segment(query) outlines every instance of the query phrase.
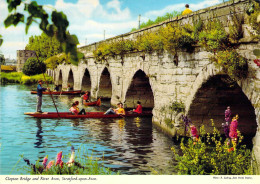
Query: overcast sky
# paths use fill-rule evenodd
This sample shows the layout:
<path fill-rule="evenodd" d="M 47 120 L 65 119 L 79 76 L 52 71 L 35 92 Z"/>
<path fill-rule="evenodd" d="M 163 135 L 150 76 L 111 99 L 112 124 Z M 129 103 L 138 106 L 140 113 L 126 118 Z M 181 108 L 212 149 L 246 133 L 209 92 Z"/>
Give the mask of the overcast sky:
<path fill-rule="evenodd" d="M 190 8 L 194 11 L 218 4 L 223 2 L 223 0 L 144 0 L 37 0 L 38 4 L 44 5 L 45 10 L 50 12 L 51 8 L 54 8 L 65 13 L 69 21 L 69 30 L 71 34 L 77 34 L 81 46 L 85 45 L 87 40 L 87 44 L 100 41 L 104 39 L 104 29 L 106 38 L 129 32 L 133 28 L 138 26 L 138 15 L 141 14 L 141 22 L 145 22 L 149 19 L 153 20 L 158 16 L 162 16 L 168 12 L 179 11 L 183 11 L 185 8 L 185 4 L 190 4 Z M 32 25 L 29 30 L 29 34 L 25 35 L 25 25 L 20 23 L 15 27 L 10 27 L 5 29 L 3 22 L 6 17 L 7 17 L 8 13 L 6 0 L 0 0 L 0 34 L 3 36 L 4 42 L 0 48 L 0 52 L 4 54 L 6 58 L 16 59 L 16 50 L 23 50 L 28 42 L 28 38 L 32 35 L 40 35 L 41 33 L 37 25 Z"/>

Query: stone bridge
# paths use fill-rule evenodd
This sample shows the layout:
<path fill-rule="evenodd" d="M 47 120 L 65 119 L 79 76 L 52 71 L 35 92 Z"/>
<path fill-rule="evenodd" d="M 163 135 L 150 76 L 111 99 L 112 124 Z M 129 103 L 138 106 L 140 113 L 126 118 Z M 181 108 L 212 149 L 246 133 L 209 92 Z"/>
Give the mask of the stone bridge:
<path fill-rule="evenodd" d="M 231 106 L 233 115 L 239 114 L 239 122 L 238 129 L 245 135 L 251 136 L 254 144 L 253 149 L 258 161 L 260 162 L 260 132 L 259 128 L 260 118 L 260 68 L 252 61 L 257 58 L 253 54 L 253 50 L 260 47 L 260 42 L 250 40 L 252 29 L 245 21 L 243 25 L 244 36 L 241 40 L 237 52 L 248 59 L 249 71 L 247 78 L 243 79 L 232 85 L 229 83 L 230 79 L 220 68 L 210 61 L 210 53 L 197 45 L 193 53 L 191 53 L 179 49 L 178 53 L 179 61 L 177 66 L 173 61 L 173 56 L 166 52 L 160 55 L 137 52 L 131 53 L 124 55 L 123 59 L 119 56 L 108 58 L 107 62 L 97 62 L 93 56 L 92 52 L 99 44 L 113 40 L 120 39 L 134 39 L 143 32 L 154 31 L 170 22 L 176 21 L 182 24 L 192 23 L 192 19 L 199 15 L 202 20 L 206 20 L 212 18 L 212 14 L 217 15 L 227 29 L 231 14 L 230 7 L 234 8 L 243 16 L 248 5 L 248 0 L 238 0 L 233 3 L 229 2 L 195 12 L 191 14 L 163 22 L 163 23 L 109 39 L 102 42 L 96 43 L 79 48 L 79 50 L 85 54 L 85 59 L 80 62 L 78 66 L 62 64 L 57 67 L 55 71 L 49 72 L 55 77 L 55 83 L 64 87 L 70 84 L 76 90 L 90 90 L 93 98 L 101 97 L 111 98 L 111 104 L 114 105 L 119 102 L 123 102 L 126 108 L 133 108 L 137 101 L 141 101 L 142 105 L 153 110 L 153 123 L 172 136 L 177 135 L 182 135 L 184 131 L 183 126 L 180 122 L 180 112 L 179 114 L 171 110 L 171 105 L 176 101 L 185 103 L 185 113 L 188 114 L 193 123 L 198 127 L 205 125 L 206 130 L 212 130 L 210 119 L 214 119 L 215 125 L 222 131 L 221 124 L 224 123 L 224 112 L 227 106 Z"/>

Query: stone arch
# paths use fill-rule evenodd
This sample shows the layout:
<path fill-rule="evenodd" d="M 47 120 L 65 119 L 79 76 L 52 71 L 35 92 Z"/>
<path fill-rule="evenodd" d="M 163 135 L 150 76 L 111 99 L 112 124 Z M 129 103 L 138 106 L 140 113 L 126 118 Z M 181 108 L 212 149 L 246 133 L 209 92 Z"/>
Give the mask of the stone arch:
<path fill-rule="evenodd" d="M 60 68 L 58 75 L 58 80 L 57 84 L 60 86 L 62 86 L 63 82 L 63 78 L 62 71 Z"/>
<path fill-rule="evenodd" d="M 125 96 L 125 106 L 128 108 L 134 108 L 136 105 L 138 100 L 139 101 L 141 102 L 143 107 L 146 108 L 153 108 L 154 106 L 154 97 L 152 89 L 149 78 L 145 73 L 145 72 L 140 69 L 139 70 L 135 72 L 129 85 Z"/>
<path fill-rule="evenodd" d="M 252 104 L 247 95 L 240 86 L 236 83 L 229 83 L 230 79 L 228 75 L 221 73 L 220 70 L 215 68 L 214 64 L 210 64 L 203 68 L 195 81 L 189 97 L 186 102 L 186 111 L 188 115 L 191 119 L 194 124 L 201 127 L 202 123 L 208 131 L 212 131 L 212 128 L 210 119 L 213 119 L 216 127 L 222 131 L 221 124 L 225 122 L 224 116 L 224 112 L 227 106 L 231 106 L 232 116 L 239 115 L 239 124 L 238 129 L 246 136 L 254 137 L 256 133 L 257 125 L 255 110 Z"/>
<path fill-rule="evenodd" d="M 105 67 L 102 72 L 100 78 L 98 94 L 98 96 L 100 96 L 104 99 L 111 99 L 112 95 L 112 86 L 110 73 L 107 67 Z"/>
<path fill-rule="evenodd" d="M 70 85 L 71 88 L 74 89 L 74 77 L 72 69 L 70 69 L 69 72 L 68 76 L 68 80 L 67 85 Z"/>
<path fill-rule="evenodd" d="M 84 73 L 82 78 L 81 89 L 84 91 L 91 91 L 91 77 L 88 69 L 86 68 L 85 67 Z"/>

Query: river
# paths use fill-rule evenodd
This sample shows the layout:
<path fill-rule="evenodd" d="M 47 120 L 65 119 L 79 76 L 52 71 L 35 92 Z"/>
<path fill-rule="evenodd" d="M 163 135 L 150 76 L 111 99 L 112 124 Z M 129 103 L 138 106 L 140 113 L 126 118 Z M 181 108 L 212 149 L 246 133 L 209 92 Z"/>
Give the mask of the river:
<path fill-rule="evenodd" d="M 174 174 L 174 169 L 173 154 L 170 148 L 174 146 L 172 140 L 157 129 L 152 123 L 152 118 L 131 118 L 109 119 L 79 119 L 75 120 L 67 119 L 38 119 L 25 116 L 23 112 L 34 112 L 36 105 L 36 95 L 31 95 L 29 91 L 37 86 L 13 85 L 2 85 L 0 88 L 0 96 L 1 100 L 0 109 L 0 141 L 1 145 L 0 152 L 0 175 L 19 174 L 28 174 L 23 170 L 19 169 L 26 165 L 23 161 L 19 161 L 22 155 L 34 162 L 38 160 L 42 160 L 44 156 L 48 155 L 50 160 L 55 160 L 57 152 L 62 151 L 66 156 L 70 151 L 70 145 L 72 145 L 77 149 L 83 149 L 94 157 L 103 160 L 104 166 L 111 168 L 115 172 L 120 171 L 121 174 L 133 175 L 150 174 L 152 170 L 156 170 L 161 174 Z M 72 102 L 76 100 L 80 100 L 80 96 L 53 96 L 60 112 L 68 111 Z M 52 100 L 48 94 L 43 97 L 43 111 L 53 112 L 55 110 Z M 102 102 L 102 107 L 83 107 L 88 111 L 104 111 L 110 107 L 108 102 Z"/>

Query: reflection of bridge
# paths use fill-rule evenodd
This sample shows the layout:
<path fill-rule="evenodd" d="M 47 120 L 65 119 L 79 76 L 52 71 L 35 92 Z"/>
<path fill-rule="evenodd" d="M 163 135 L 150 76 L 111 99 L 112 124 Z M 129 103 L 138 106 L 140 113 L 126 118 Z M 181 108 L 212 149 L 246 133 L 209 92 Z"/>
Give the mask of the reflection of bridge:
<path fill-rule="evenodd" d="M 179 128 L 179 115 L 170 110 L 170 105 L 175 101 L 182 101 L 185 105 L 186 112 L 198 127 L 202 124 L 206 125 L 206 129 L 211 129 L 209 119 L 214 119 L 216 126 L 220 127 L 224 120 L 224 112 L 226 106 L 230 106 L 234 115 L 239 113 L 239 128 L 243 134 L 251 134 L 255 135 L 254 142 L 254 148 L 255 154 L 260 163 L 260 132 L 258 126 L 260 122 L 260 69 L 252 62 L 255 57 L 252 51 L 256 48 L 260 48 L 260 43 L 252 42 L 241 43 L 237 51 L 242 55 L 248 59 L 249 67 L 249 74 L 247 78 L 237 82 L 237 84 L 231 87 L 226 82 L 229 77 L 225 74 L 209 60 L 209 53 L 198 46 L 192 54 L 184 51 L 178 51 L 178 57 L 179 61 L 177 66 L 173 63 L 173 58 L 168 52 L 161 55 L 153 54 L 133 53 L 128 54 L 123 57 L 108 58 L 106 62 L 102 63 L 95 61 L 91 52 L 96 48 L 97 43 L 80 48 L 80 51 L 84 52 L 86 59 L 76 66 L 62 64 L 52 73 L 55 77 L 56 84 L 60 84 L 64 87 L 70 84 L 76 89 L 90 90 L 93 97 L 102 96 L 111 98 L 111 103 L 115 104 L 120 101 L 125 103 L 126 107 L 134 107 L 137 101 L 141 101 L 144 107 L 149 107 L 153 108 L 153 122 L 165 130 L 172 135 L 183 133 Z M 226 25 L 230 17 L 229 3 L 225 3 L 181 18 L 178 20 L 180 24 L 192 23 L 192 17 L 199 13 L 201 18 L 208 19 L 212 14 L 219 15 L 219 19 Z M 151 29 L 156 30 L 158 26 L 123 35 L 108 40 L 118 39 L 122 37 L 126 39 L 133 39 L 144 31 Z M 246 0 L 241 0 L 234 4 L 236 10 L 244 11 Z M 244 24 L 244 40 L 248 40 L 249 35 L 248 33 L 249 25 Z M 174 127 L 170 128 L 165 122 L 170 119 L 174 122 Z"/>

